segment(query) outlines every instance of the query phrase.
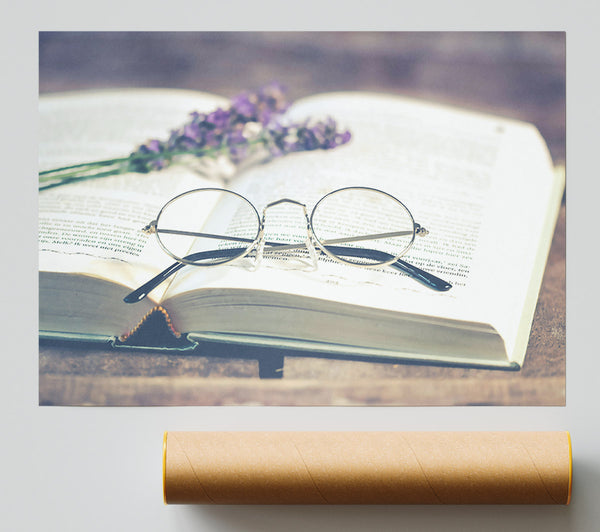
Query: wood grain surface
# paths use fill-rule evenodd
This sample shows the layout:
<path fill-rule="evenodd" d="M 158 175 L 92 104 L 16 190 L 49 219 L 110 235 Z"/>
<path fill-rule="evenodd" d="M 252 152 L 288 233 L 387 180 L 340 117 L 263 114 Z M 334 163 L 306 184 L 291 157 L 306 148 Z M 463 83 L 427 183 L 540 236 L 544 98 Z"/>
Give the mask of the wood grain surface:
<path fill-rule="evenodd" d="M 163 87 L 195 89 L 229 96 L 277 79 L 288 87 L 291 99 L 330 90 L 372 90 L 410 96 L 534 122 L 547 141 L 555 164 L 565 164 L 565 37 L 563 33 L 256 33 L 250 32 L 202 33 L 75 33 L 40 33 L 39 93 L 109 87 Z M 563 201 L 534 318 L 524 368 L 519 372 L 327 359 L 310 354 L 258 352 L 225 346 L 202 345 L 193 354 L 167 354 L 154 351 L 118 351 L 92 345 L 40 341 L 39 364 L 39 401 L 45 405 L 470 405 L 565 405 L 565 243 L 566 207 Z M 261 372 L 280 378 L 260 378 Z"/>

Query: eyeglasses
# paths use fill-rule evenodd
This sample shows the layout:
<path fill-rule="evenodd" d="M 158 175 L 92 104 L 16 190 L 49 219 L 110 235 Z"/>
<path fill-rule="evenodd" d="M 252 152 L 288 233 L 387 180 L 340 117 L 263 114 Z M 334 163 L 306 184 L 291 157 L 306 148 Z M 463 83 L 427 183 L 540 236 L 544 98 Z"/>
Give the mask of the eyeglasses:
<path fill-rule="evenodd" d="M 172 265 L 124 298 L 127 303 L 139 302 L 152 290 L 169 277 L 186 265 L 204 267 L 229 264 L 244 257 L 254 257 L 253 270 L 258 267 L 264 254 L 307 251 L 316 269 L 317 252 L 338 262 L 368 268 L 390 266 L 401 271 L 425 285 L 437 291 L 448 291 L 452 284 L 400 259 L 413 245 L 415 238 L 427 235 L 429 231 L 416 222 L 406 206 L 388 193 L 369 187 L 348 187 L 336 190 L 324 196 L 316 203 L 310 215 L 305 204 L 286 198 L 265 205 L 261 217 L 251 202 L 238 193 L 218 188 L 204 188 L 188 191 L 173 198 L 164 205 L 155 219 L 142 229 L 146 233 L 156 235 L 160 247 L 177 262 Z M 281 204 L 291 204 L 302 208 L 306 224 L 306 236 L 302 242 L 294 243 L 265 239 L 266 211 Z M 289 221 L 284 221 L 280 234 L 286 233 L 284 226 L 290 226 Z"/>

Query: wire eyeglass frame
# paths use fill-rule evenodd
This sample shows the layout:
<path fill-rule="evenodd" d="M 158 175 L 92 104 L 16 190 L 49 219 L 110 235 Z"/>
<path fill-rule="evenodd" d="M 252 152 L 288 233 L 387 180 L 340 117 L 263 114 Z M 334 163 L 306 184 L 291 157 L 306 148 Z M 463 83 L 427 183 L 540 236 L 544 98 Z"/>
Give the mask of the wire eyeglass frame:
<path fill-rule="evenodd" d="M 377 268 L 391 266 L 403 272 L 414 279 L 436 291 L 448 291 L 453 285 L 432 274 L 400 259 L 411 248 L 417 236 L 424 237 L 430 232 L 414 220 L 411 212 L 400 200 L 381 190 L 368 187 L 345 187 L 333 191 L 322 197 L 314 206 L 309 216 L 306 204 L 293 199 L 284 198 L 271 202 L 264 207 L 260 217 L 257 209 L 247 198 L 233 191 L 217 188 L 204 188 L 187 191 L 169 200 L 161 209 L 156 218 L 141 230 L 148 234 L 155 234 L 162 250 L 177 261 L 124 298 L 125 303 L 135 303 L 145 298 L 148 293 L 181 268 L 187 265 L 202 267 L 210 267 L 228 264 L 248 256 L 252 251 L 256 251 L 253 270 L 258 268 L 265 253 L 269 253 L 303 249 L 307 250 L 312 260 L 313 268 L 317 267 L 317 250 L 335 261 L 364 268 Z M 398 203 L 406 212 L 412 223 L 412 230 L 396 231 L 325 240 L 320 239 L 314 231 L 314 217 L 320 204 L 335 194 L 344 191 L 366 191 L 380 194 Z M 257 218 L 257 232 L 253 238 L 248 238 L 226 235 L 159 228 L 158 223 L 165 210 L 176 201 L 186 196 L 203 191 L 220 192 L 231 194 L 242 200 L 250 207 Z M 266 210 L 285 203 L 301 207 L 306 223 L 307 235 L 304 242 L 293 244 L 265 241 Z M 239 248 L 225 248 L 193 253 L 180 258 L 160 239 L 160 233 L 241 242 L 246 246 Z M 397 255 L 374 249 L 340 246 L 341 244 L 410 235 L 410 240 Z M 374 261 L 370 263 L 360 263 L 345 259 L 342 257 L 355 257 Z M 195 262 L 201 259 L 217 259 L 217 261 L 206 263 Z"/>

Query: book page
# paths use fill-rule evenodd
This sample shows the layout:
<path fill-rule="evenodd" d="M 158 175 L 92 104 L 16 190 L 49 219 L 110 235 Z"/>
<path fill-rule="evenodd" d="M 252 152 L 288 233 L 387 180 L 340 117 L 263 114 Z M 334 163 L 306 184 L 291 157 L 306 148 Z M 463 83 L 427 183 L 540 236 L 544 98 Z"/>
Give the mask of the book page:
<path fill-rule="evenodd" d="M 141 229 L 156 217 L 163 204 L 178 193 L 204 186 L 216 186 L 214 182 L 185 168 L 175 167 L 147 174 L 128 174 L 74 183 L 41 191 L 38 198 L 39 220 L 40 271 L 83 273 L 100 277 L 135 288 L 173 262 L 154 242 L 156 236 L 144 234 Z M 85 162 L 127 156 L 141 144 L 152 138 L 166 139 L 170 130 L 183 124 L 191 111 L 212 109 L 227 101 L 216 96 L 186 91 L 136 90 L 121 90 L 44 96 L 40 100 L 40 141 L 39 164 L 41 170 Z M 207 206 L 207 214 L 213 206 Z"/>
<path fill-rule="evenodd" d="M 186 122 L 190 113 L 195 110 L 211 110 L 219 106 L 227 105 L 227 100 L 218 96 L 194 91 L 161 89 L 110 89 L 97 91 L 80 91 L 41 95 L 39 102 L 39 161 L 40 171 L 71 164 L 127 156 L 140 145 L 153 138 L 166 139 L 171 130 Z"/>
<path fill-rule="evenodd" d="M 305 99 L 292 108 L 291 116 L 297 119 L 334 117 L 340 126 L 349 128 L 354 136 L 349 144 L 333 150 L 293 154 L 247 171 L 232 183 L 232 189 L 245 195 L 260 211 L 267 203 L 286 197 L 306 203 L 309 212 L 321 196 L 345 185 L 375 187 L 393 195 L 409 207 L 416 221 L 431 231 L 425 238 L 418 238 L 403 259 L 452 283 L 452 290 L 442 293 L 433 291 L 392 268 L 364 269 L 320 259 L 317 270 L 312 271 L 305 261 L 285 261 L 266 258 L 255 273 L 247 263 L 203 271 L 183 270 L 165 298 L 203 287 L 255 288 L 401 312 L 494 324 L 505 338 L 509 352 L 514 343 L 520 316 L 519 311 L 538 255 L 539 239 L 549 218 L 545 215 L 557 189 L 548 152 L 536 129 L 526 124 L 393 97 L 358 94 L 334 94 Z M 301 210 L 291 208 L 267 228 L 266 238 L 302 242 L 307 236 Z"/>

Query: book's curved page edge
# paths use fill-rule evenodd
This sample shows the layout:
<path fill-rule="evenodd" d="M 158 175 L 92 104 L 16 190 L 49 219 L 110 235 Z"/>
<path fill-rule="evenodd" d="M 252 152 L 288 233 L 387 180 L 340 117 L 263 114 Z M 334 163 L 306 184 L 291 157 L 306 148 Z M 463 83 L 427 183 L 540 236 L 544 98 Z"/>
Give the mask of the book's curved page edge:
<path fill-rule="evenodd" d="M 74 333 L 39 330 L 39 340 L 65 341 L 82 342 L 90 343 L 111 345 L 115 339 L 115 336 L 98 335 L 94 334 Z"/>
<path fill-rule="evenodd" d="M 335 98 L 348 100 L 369 98 L 373 101 L 400 103 L 414 107 L 419 108 L 421 112 L 434 113 L 458 113 L 466 117 L 470 117 L 476 120 L 492 120 L 506 124 L 529 125 L 527 121 L 509 117 L 499 114 L 466 107 L 461 105 L 414 97 L 410 95 L 385 92 L 371 91 L 343 90 L 339 91 L 321 92 L 305 96 L 292 103 L 290 110 L 292 115 L 305 112 L 304 108 Z"/>
<path fill-rule="evenodd" d="M 566 174 L 564 166 L 559 165 L 554 168 L 555 181 L 551 195 L 551 201 L 547 209 L 544 224 L 545 230 L 539 242 L 536 257 L 536 263 L 544 265 L 542 267 L 534 268 L 528 285 L 529 289 L 526 295 L 521 321 L 518 328 L 513 351 L 509 356 L 516 362 L 522 365 L 525 357 L 531 331 L 532 324 L 539 296 L 556 227 L 560 213 L 561 205 L 566 183 Z"/>
<path fill-rule="evenodd" d="M 246 346 L 285 350 L 287 355 L 312 356 L 316 354 L 345 359 L 377 361 L 431 364 L 452 367 L 496 369 L 518 371 L 522 368 L 518 363 L 507 360 L 488 360 L 484 362 L 462 362 L 453 357 L 428 356 L 383 349 L 359 347 L 355 346 L 276 337 L 212 332 L 196 332 L 187 334 L 189 339 L 198 343 L 207 342 L 222 343 L 237 346 Z"/>

